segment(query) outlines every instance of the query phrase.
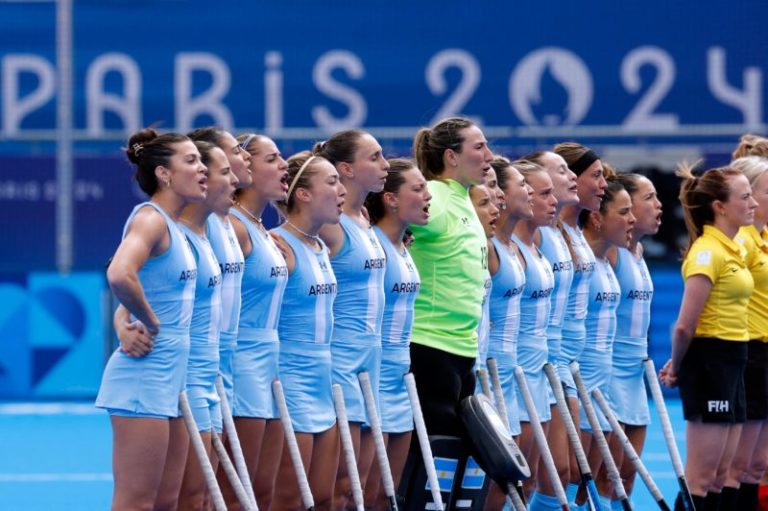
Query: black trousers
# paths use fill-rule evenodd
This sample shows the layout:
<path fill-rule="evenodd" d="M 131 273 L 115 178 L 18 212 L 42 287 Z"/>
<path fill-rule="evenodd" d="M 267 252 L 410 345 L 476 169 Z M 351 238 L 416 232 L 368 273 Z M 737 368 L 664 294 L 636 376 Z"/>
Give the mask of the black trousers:
<path fill-rule="evenodd" d="M 456 436 L 466 440 L 466 433 L 460 417 L 458 405 L 465 398 L 475 393 L 474 358 L 464 357 L 421 345 L 413 343 L 410 345 L 411 363 L 411 370 L 414 375 L 427 430 L 430 435 L 441 435 Z"/>

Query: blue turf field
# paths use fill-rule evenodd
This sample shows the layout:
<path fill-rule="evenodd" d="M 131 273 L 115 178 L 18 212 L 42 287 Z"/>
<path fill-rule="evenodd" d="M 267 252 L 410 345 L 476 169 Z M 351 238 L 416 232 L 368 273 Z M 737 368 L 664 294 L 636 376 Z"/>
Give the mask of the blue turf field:
<path fill-rule="evenodd" d="M 112 487 L 111 464 L 111 434 L 107 415 L 88 404 L 0 404 L 0 508 L 4 511 L 41 511 L 64 510 L 88 511 L 109 509 Z M 678 488 L 654 410 L 654 422 L 650 427 L 645 451 L 642 457 L 671 507 Z M 681 407 L 679 400 L 668 400 L 669 411 L 683 459 L 685 438 Z M 633 499 L 635 510 L 652 510 L 658 508 L 639 479 Z"/>

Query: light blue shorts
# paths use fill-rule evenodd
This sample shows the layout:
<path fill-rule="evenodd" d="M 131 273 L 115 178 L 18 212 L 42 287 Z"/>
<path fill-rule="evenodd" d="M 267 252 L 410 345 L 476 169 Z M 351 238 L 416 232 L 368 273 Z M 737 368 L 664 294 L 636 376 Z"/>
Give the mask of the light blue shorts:
<path fill-rule="evenodd" d="M 514 369 L 516 365 L 516 358 L 515 354 L 500 352 L 489 350 L 487 357 L 496 359 L 499 375 L 499 380 L 503 395 L 511 433 L 514 437 L 521 433 L 519 410 L 517 398 L 517 385 L 514 373 Z"/>
<path fill-rule="evenodd" d="M 577 396 L 576 387 L 570 370 L 569 363 L 575 360 L 579 360 L 585 344 L 585 337 L 576 337 L 571 335 L 564 329 L 557 361 L 557 369 L 559 377 L 565 389 L 566 396 Z M 586 331 L 580 331 L 579 333 L 586 335 Z"/>
<path fill-rule="evenodd" d="M 551 418 L 551 410 L 549 400 L 550 391 L 549 384 L 543 369 L 530 372 L 523 368 L 524 374 L 530 394 L 540 422 L 548 422 Z M 519 410 L 519 419 L 523 422 L 530 422 L 530 417 L 520 390 L 516 385 L 516 393 Z"/>
<path fill-rule="evenodd" d="M 358 373 L 366 370 L 369 374 L 374 396 L 378 401 L 381 358 L 381 344 L 361 344 L 338 341 L 332 341 L 331 345 L 332 363 L 332 373 L 333 383 L 341 385 L 344 396 L 348 421 L 364 423 L 368 420 L 362 392 L 358 378 Z"/>
<path fill-rule="evenodd" d="M 144 418 L 165 420 L 169 420 L 171 417 L 149 414 L 136 413 L 125 410 L 117 409 L 113 409 L 107 408 L 106 410 L 110 416 L 130 418 Z"/>
<path fill-rule="evenodd" d="M 227 401 L 231 410 L 234 399 L 233 366 L 237 342 L 238 340 L 230 334 L 220 336 L 219 351 L 220 356 L 219 365 L 219 372 L 222 378 L 224 388 Z"/>
<path fill-rule="evenodd" d="M 403 433 L 414 430 L 413 416 L 408 394 L 406 389 L 404 377 L 410 370 L 410 350 L 408 344 L 384 344 L 382 349 L 381 368 L 379 387 L 379 401 L 381 413 L 381 424 L 383 433 Z"/>
<path fill-rule="evenodd" d="M 547 359 L 549 363 L 555 365 L 559 359 L 561 349 L 562 337 L 562 327 L 553 327 L 549 326 L 547 330 L 547 344 L 548 350 Z"/>
<path fill-rule="evenodd" d="M 125 416 L 143 416 L 172 418 L 180 416 L 179 403 L 179 394 L 185 387 L 187 364 L 190 347 L 188 332 L 184 329 L 161 329 L 161 334 L 156 338 L 153 350 L 144 357 L 137 358 L 128 356 L 118 348 L 111 356 L 105 368 L 95 406 L 111 410 L 112 415 L 117 415 L 116 411 L 121 410 L 130 414 Z"/>
<path fill-rule="evenodd" d="M 187 396 L 193 416 L 197 425 L 198 431 L 203 432 L 210 432 L 213 427 L 218 433 L 222 433 L 222 421 L 220 401 L 215 388 L 212 384 L 210 385 L 187 385 Z"/>
<path fill-rule="evenodd" d="M 579 359 L 580 372 L 586 388 L 590 395 L 593 390 L 599 388 L 608 402 L 609 406 L 613 407 L 605 389 L 608 389 L 612 371 L 611 358 L 611 351 L 597 352 L 588 348 L 582 354 L 580 361 Z M 592 398 L 592 403 L 598 417 L 602 431 L 612 431 L 610 424 L 595 400 Z M 580 406 L 581 429 L 587 431 L 591 431 L 591 427 L 587 419 L 583 406 Z"/>
<path fill-rule="evenodd" d="M 280 353 L 280 343 L 268 341 L 252 341 L 242 339 L 238 341 L 233 364 L 233 378 L 235 393 L 233 408 L 233 416 L 242 417 L 273 419 L 278 418 L 279 414 L 273 397 L 272 386 L 273 381 L 278 378 Z"/>
<path fill-rule="evenodd" d="M 331 354 L 329 345 L 300 342 L 286 342 L 281 339 L 280 346 L 279 367 L 280 377 L 294 430 L 301 433 L 319 433 L 327 430 L 335 424 L 336 416 L 333 400 L 331 382 Z"/>
<path fill-rule="evenodd" d="M 621 358 L 614 356 L 611 377 L 606 389 L 613 411 L 619 421 L 624 424 L 638 426 L 650 425 L 651 420 L 644 377 L 643 359 L 635 358 Z"/>
<path fill-rule="evenodd" d="M 218 413 L 219 428 L 221 425 L 221 412 L 219 404 L 219 398 L 216 391 L 215 384 L 219 369 L 219 343 L 210 343 L 202 339 L 192 338 L 187 371 L 187 396 L 193 416 L 200 432 L 209 432 L 214 425 L 212 418 L 212 413 Z"/>

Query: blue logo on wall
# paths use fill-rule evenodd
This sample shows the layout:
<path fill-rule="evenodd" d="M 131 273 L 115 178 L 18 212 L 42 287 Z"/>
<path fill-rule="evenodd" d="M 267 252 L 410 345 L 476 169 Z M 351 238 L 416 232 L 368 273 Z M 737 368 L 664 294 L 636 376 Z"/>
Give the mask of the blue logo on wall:
<path fill-rule="evenodd" d="M 86 312 L 78 297 L 68 290 L 61 287 L 50 287 L 39 290 L 31 295 L 45 316 L 45 324 L 35 327 L 45 331 L 44 335 L 52 336 L 44 346 L 33 346 L 31 351 L 32 355 L 32 385 L 36 386 L 67 353 L 74 345 L 82 341 L 86 322 Z M 69 342 L 64 346 L 57 345 L 65 339 Z"/>
<path fill-rule="evenodd" d="M 50 273 L 30 273 L 25 283 L 0 285 L 0 300 L 5 305 L 0 311 L 0 335 L 9 342 L 0 343 L 0 397 L 92 397 L 97 391 L 104 362 L 102 302 L 105 281 L 99 273 L 83 273 L 66 276 Z"/>

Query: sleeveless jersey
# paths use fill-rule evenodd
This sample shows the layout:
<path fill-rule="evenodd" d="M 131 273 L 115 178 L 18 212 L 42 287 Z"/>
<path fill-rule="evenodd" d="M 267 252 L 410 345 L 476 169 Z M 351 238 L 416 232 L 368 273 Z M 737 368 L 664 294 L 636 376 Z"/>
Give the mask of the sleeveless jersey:
<path fill-rule="evenodd" d="M 567 244 L 558 228 L 543 225 L 539 230 L 541 234 L 541 242 L 540 249 L 545 258 L 549 261 L 554 277 L 554 288 L 550 299 L 551 307 L 547 335 L 548 339 L 555 338 L 559 340 L 562 334 L 563 323 L 574 274 L 573 262 Z"/>
<path fill-rule="evenodd" d="M 384 281 L 385 299 L 382 326 L 382 344 L 399 344 L 406 345 L 410 342 L 415 300 L 420 288 L 420 279 L 418 271 L 407 249 L 402 251 L 395 247 L 385 233 L 377 227 L 372 227 L 385 253 L 386 261 L 386 269 Z"/>
<path fill-rule="evenodd" d="M 479 367 L 485 367 L 489 347 L 490 327 L 490 295 L 492 287 L 492 280 L 489 272 L 484 283 L 484 293 L 482 303 L 481 315 L 478 326 L 478 361 Z"/>
<path fill-rule="evenodd" d="M 283 227 L 277 227 L 274 231 L 280 234 L 293 251 L 295 259 L 295 269 L 288 279 L 284 294 L 282 307 L 278 322 L 278 333 L 281 344 L 311 343 L 321 345 L 329 345 L 334 325 L 333 306 L 337 291 L 337 282 L 329 260 L 327 247 L 321 242 L 322 248 L 317 251 L 308 246 Z"/>
<path fill-rule="evenodd" d="M 339 292 L 334 303 L 334 319 L 333 342 L 379 345 L 381 342 L 381 328 L 385 301 L 384 280 L 386 261 L 385 254 L 372 229 L 364 229 L 346 214 L 341 214 L 340 225 L 345 235 L 344 245 L 331 261 L 338 284 Z"/>
<path fill-rule="evenodd" d="M 611 352 L 616 330 L 617 317 L 616 312 L 621 299 L 621 289 L 609 262 L 602 260 L 596 260 L 594 274 L 590 282 L 587 315 L 585 323 L 586 329 L 586 344 L 585 351 L 602 353 Z"/>
<path fill-rule="evenodd" d="M 190 339 L 192 344 L 218 345 L 221 320 L 221 300 L 222 276 L 218 261 L 208 240 L 196 233 L 183 223 L 180 227 L 187 237 L 194 252 L 198 270 L 194 304 L 190 330 Z"/>
<path fill-rule="evenodd" d="M 160 322 L 160 331 L 188 334 L 192 315 L 197 274 L 197 266 L 189 243 L 177 224 L 167 215 L 163 209 L 153 202 L 146 202 L 136 206 L 129 217 L 124 228 L 123 238 L 127 232 L 135 214 L 146 205 L 153 207 L 163 216 L 170 234 L 169 248 L 160 256 L 148 259 L 138 273 L 147 301 Z"/>
<path fill-rule="evenodd" d="M 651 303 L 654 290 L 653 283 L 644 259 L 638 260 L 627 248 L 618 248 L 616 266 L 614 270 L 621 292 L 621 299 L 616 312 L 617 321 L 614 349 L 620 356 L 625 351 L 633 352 L 638 351 L 637 356 L 644 358 L 647 354 L 647 335 L 650 322 Z"/>
<path fill-rule="evenodd" d="M 584 237 L 580 228 L 574 228 L 564 223 L 563 227 L 569 237 L 575 257 L 573 261 L 574 273 L 566 308 L 562 335 L 563 339 L 583 341 L 585 333 L 585 327 L 584 320 L 586 315 L 590 281 L 595 270 L 595 256 Z M 566 358 L 575 359 L 581 348 L 581 344 L 564 342 L 561 347 L 561 351 L 565 352 Z"/>
<path fill-rule="evenodd" d="M 517 350 L 517 341 L 520 323 L 520 300 L 525 284 L 525 274 L 515 252 L 496 237 L 491 238 L 499 258 L 499 269 L 492 279 L 489 308 L 490 329 L 489 340 L 489 352 L 495 351 L 516 354 Z"/>
<path fill-rule="evenodd" d="M 230 212 L 239 219 L 245 227 L 252 244 L 252 250 L 246 259 L 242 280 L 242 304 L 240 312 L 238 338 L 250 341 L 278 342 L 277 327 L 284 293 L 288 280 L 288 271 L 284 257 L 269 234 L 262 231 L 239 211 L 234 209 Z"/>
<path fill-rule="evenodd" d="M 223 219 L 214 213 L 209 216 L 206 224 L 208 239 L 219 264 L 222 278 L 221 295 L 221 305 L 222 313 L 220 327 L 220 339 L 222 343 L 232 343 L 236 341 L 238 324 L 241 307 L 241 285 L 243 277 L 244 262 L 243 254 L 230 221 L 227 217 Z"/>
<path fill-rule="evenodd" d="M 533 253 L 516 235 L 512 238 L 518 246 L 526 264 L 525 273 L 525 287 L 520 300 L 520 326 L 518 340 L 518 362 L 520 366 L 529 371 L 538 371 L 547 360 L 547 330 L 550 314 L 550 298 L 554 285 L 554 276 L 549 263 L 542 255 Z"/>

